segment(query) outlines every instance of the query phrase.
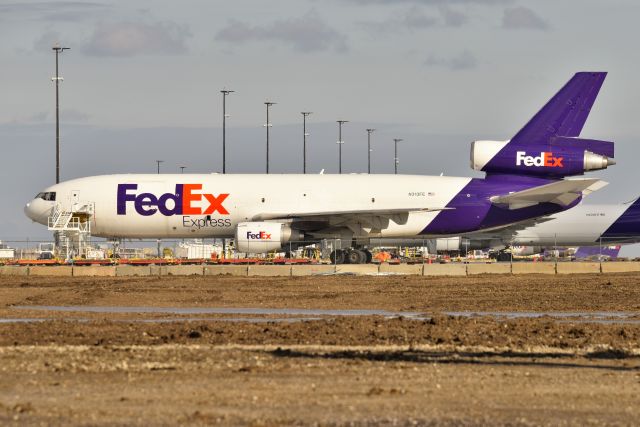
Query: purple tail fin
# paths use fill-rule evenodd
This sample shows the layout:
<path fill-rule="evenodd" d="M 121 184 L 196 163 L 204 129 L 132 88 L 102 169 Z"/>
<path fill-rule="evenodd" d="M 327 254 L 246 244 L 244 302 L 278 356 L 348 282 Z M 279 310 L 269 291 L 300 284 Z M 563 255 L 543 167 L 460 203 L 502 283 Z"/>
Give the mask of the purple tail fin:
<path fill-rule="evenodd" d="M 616 163 L 612 159 L 614 152 L 614 142 L 578 138 L 606 76 L 607 72 L 577 72 L 511 140 L 502 142 L 496 141 L 475 141 L 472 147 L 471 163 L 473 168 L 489 173 L 531 175 L 549 178 L 559 178 L 576 175 L 581 175 L 588 171 L 604 169 Z"/>
<path fill-rule="evenodd" d="M 511 140 L 510 145 L 546 144 L 552 136 L 558 136 L 575 137 L 579 136 L 606 76 L 607 72 L 577 72 L 547 103 Z"/>

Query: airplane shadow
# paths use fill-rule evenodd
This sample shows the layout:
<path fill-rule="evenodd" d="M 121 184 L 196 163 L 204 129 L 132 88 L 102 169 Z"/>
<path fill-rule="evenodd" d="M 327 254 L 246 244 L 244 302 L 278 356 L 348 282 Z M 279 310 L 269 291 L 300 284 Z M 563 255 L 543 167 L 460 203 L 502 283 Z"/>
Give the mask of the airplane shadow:
<path fill-rule="evenodd" d="M 498 366 L 523 366 L 557 368 L 575 368 L 596 369 L 618 371 L 640 371 L 640 364 L 633 366 L 626 366 L 621 364 L 603 363 L 601 361 L 624 360 L 640 360 L 639 356 L 631 355 L 622 350 L 606 350 L 590 352 L 584 355 L 577 355 L 561 353 L 518 352 L 512 351 L 459 351 L 425 351 L 421 350 L 389 351 L 363 351 L 355 350 L 310 352 L 279 348 L 265 353 L 281 358 L 340 359 L 379 362 L 400 362 Z M 574 361 L 584 359 L 584 363 Z"/>

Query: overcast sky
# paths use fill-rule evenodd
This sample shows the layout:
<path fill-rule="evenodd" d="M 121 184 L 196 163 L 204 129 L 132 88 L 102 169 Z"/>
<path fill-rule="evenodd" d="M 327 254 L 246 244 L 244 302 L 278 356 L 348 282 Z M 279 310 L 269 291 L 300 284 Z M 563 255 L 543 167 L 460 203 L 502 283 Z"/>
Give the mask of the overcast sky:
<path fill-rule="evenodd" d="M 616 141 L 618 165 L 603 173 L 591 174 L 608 180 L 612 185 L 590 197 L 591 202 L 623 202 L 640 194 L 629 182 L 636 182 L 637 137 L 640 133 L 638 65 L 636 18 L 640 15 L 640 2 L 629 0 L 522 1 L 518 0 L 349 0 L 197 1 L 22 1 L 13 3 L 0 0 L 0 50 L 3 57 L 0 84 L 0 134 L 3 150 L 0 164 L 3 176 L 0 239 L 39 238 L 49 234 L 22 215 L 22 205 L 54 179 L 54 56 L 50 47 L 57 42 L 72 49 L 61 54 L 61 92 L 62 178 L 117 172 L 154 172 L 156 159 L 162 159 L 165 172 L 176 172 L 181 164 L 193 173 L 220 170 L 221 128 L 221 88 L 236 90 L 228 99 L 229 170 L 233 172 L 263 172 L 265 100 L 272 100 L 273 170 L 283 172 L 300 171 L 301 111 L 314 111 L 309 120 L 310 168 L 336 171 L 336 119 L 350 120 L 344 127 L 344 171 L 366 171 L 366 127 L 374 127 L 374 172 L 393 172 L 393 137 L 401 138 L 401 172 L 477 176 L 468 169 L 469 142 L 474 139 L 508 139 L 578 70 L 610 72 L 582 135 Z"/>

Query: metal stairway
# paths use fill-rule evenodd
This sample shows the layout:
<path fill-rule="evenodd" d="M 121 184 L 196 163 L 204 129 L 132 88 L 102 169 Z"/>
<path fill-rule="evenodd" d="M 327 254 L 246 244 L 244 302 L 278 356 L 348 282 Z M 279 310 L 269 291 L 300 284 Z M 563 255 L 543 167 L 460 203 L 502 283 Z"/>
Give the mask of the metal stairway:
<path fill-rule="evenodd" d="M 60 210 L 57 205 L 53 215 L 49 217 L 48 222 L 48 229 L 51 231 L 61 231 L 67 229 L 71 220 L 73 216 L 73 212 L 71 212 Z"/>
<path fill-rule="evenodd" d="M 48 219 L 48 230 L 53 231 L 55 242 L 56 240 L 57 255 L 59 258 L 68 259 L 85 255 L 87 247 L 90 242 L 91 224 L 91 218 L 93 214 L 93 203 L 87 202 L 77 202 L 70 205 L 70 209 L 60 204 L 56 204 L 51 214 Z"/>

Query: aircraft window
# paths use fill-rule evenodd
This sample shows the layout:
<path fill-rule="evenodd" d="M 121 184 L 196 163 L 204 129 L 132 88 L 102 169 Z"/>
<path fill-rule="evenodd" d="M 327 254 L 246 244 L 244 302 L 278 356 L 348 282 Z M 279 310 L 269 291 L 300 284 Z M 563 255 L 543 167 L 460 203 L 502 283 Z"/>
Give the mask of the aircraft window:
<path fill-rule="evenodd" d="M 45 193 L 40 193 L 35 197 L 37 198 L 41 198 L 46 201 L 55 201 L 56 199 L 56 192 L 43 192 Z"/>
<path fill-rule="evenodd" d="M 44 193 L 40 192 L 42 193 L 38 193 L 35 197 L 35 199 L 40 198 L 44 199 Z"/>

